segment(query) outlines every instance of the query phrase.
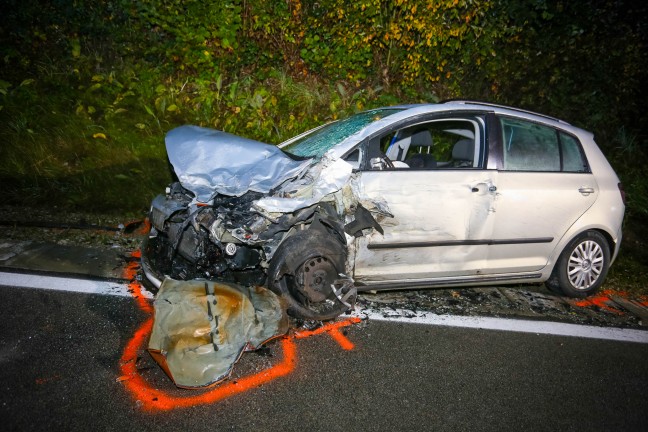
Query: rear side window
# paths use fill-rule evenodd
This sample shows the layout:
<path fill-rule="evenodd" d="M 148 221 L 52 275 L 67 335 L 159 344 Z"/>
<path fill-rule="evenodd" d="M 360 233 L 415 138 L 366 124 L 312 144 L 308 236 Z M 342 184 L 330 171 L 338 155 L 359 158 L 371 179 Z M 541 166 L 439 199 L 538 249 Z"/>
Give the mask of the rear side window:
<path fill-rule="evenodd" d="M 573 137 L 564 133 L 560 133 L 560 141 L 562 149 L 563 171 L 568 172 L 588 172 L 588 167 L 583 155 L 579 142 Z"/>
<path fill-rule="evenodd" d="M 502 130 L 504 170 L 513 171 L 567 172 L 587 172 L 587 166 L 582 154 L 579 142 L 573 137 L 548 126 L 516 119 L 500 118 Z"/>

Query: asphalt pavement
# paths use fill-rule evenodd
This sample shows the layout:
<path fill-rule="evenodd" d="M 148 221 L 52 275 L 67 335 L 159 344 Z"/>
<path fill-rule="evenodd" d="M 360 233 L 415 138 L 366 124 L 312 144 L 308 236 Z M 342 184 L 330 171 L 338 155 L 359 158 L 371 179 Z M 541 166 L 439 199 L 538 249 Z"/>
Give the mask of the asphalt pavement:
<path fill-rule="evenodd" d="M 138 377 L 124 376 L 123 353 L 148 316 L 132 298 L 10 287 L 0 287 L 0 416 L 5 430 L 315 430 L 648 430 L 646 390 L 648 386 L 648 344 L 522 333 L 386 322 L 368 320 L 344 327 L 341 333 L 354 347 L 346 350 L 328 333 L 292 341 L 293 357 L 288 373 L 221 398 L 213 403 L 200 403 L 200 395 L 210 393 L 177 389 L 145 351 L 139 350 L 135 360 Z M 236 367 L 230 385 L 243 385 L 247 376 L 259 374 L 286 360 L 286 342 L 277 339 L 259 353 L 245 353 Z M 137 377 L 161 396 L 144 401 L 127 388 Z M 156 403 L 162 403 L 166 394 L 178 399 L 193 398 L 197 401 L 182 408 L 155 409 Z"/>
<path fill-rule="evenodd" d="M 256 352 L 244 353 L 227 382 L 203 391 L 177 389 L 145 349 L 152 314 L 151 297 L 136 283 L 137 260 L 127 248 L 60 245 L 30 240 L 0 243 L 0 422 L 3 430 L 252 430 L 494 430 L 648 430 L 648 367 L 648 336 L 645 304 L 609 295 L 581 303 L 553 296 L 541 287 L 455 289 L 364 294 L 359 298 L 356 315 L 365 318 L 351 323 L 345 315 L 334 324 L 307 323 Z M 138 243 L 128 238 L 126 245 Z"/>

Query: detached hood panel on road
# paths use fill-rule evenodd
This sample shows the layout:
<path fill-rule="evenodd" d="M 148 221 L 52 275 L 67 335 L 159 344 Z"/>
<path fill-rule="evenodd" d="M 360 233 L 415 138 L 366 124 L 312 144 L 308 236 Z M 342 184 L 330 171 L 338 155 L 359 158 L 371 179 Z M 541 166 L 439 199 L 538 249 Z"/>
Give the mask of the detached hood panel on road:
<path fill-rule="evenodd" d="M 155 319 L 149 343 L 149 351 L 179 388 L 194 388 L 206 386 L 219 382 L 228 377 L 243 352 L 257 349 L 270 339 L 285 334 L 288 330 L 288 319 L 284 302 L 267 288 L 259 287 L 244 287 L 240 285 L 200 280 L 180 281 L 165 278 L 155 299 Z"/>
<path fill-rule="evenodd" d="M 171 130 L 166 137 L 167 154 L 182 186 L 195 194 L 196 199 L 201 202 L 208 202 L 217 194 L 240 196 L 249 191 L 267 193 L 287 180 L 296 177 L 310 165 L 310 160 L 298 161 L 292 159 L 275 146 L 244 138 L 224 132 L 206 128 L 186 125 Z"/>

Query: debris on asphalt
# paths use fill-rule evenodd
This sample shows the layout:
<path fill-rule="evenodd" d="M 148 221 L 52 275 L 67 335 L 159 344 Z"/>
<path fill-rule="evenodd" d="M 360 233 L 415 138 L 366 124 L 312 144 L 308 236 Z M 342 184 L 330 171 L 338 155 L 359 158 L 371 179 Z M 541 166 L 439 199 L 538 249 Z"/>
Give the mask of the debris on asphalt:
<path fill-rule="evenodd" d="M 287 333 L 289 324 L 285 302 L 268 289 L 261 287 L 244 287 L 239 285 L 200 280 L 179 281 L 166 278 L 163 282 L 154 302 L 155 318 L 148 348 L 151 354 L 177 386 L 183 388 L 198 388 L 218 383 L 229 377 L 236 362 L 245 351 L 254 351 L 270 340 Z"/>
<path fill-rule="evenodd" d="M 404 316 L 432 314 L 442 315 L 487 316 L 545 320 L 603 326 L 639 328 L 648 326 L 648 296 L 633 292 L 606 289 L 591 297 L 580 299 L 569 299 L 555 295 L 542 285 L 434 289 L 428 290 L 359 292 L 355 310 L 361 315 L 363 310 L 371 310 L 390 315 L 398 314 L 397 309 Z M 137 249 L 149 227 L 148 221 L 135 218 L 130 220 L 116 217 L 66 212 L 56 208 L 40 209 L 6 206 L 0 206 L 1 220 L 45 221 L 48 227 L 38 227 L 33 223 L 12 226 L 0 225 L 0 267 L 6 270 L 25 269 L 28 263 L 31 270 L 43 271 L 54 270 L 68 274 L 75 271 L 64 265 L 56 257 L 80 247 L 77 255 L 86 253 L 80 263 L 89 274 L 99 273 L 111 277 L 119 276 L 122 267 L 131 261 L 128 257 L 132 251 Z M 633 235 L 627 237 L 626 243 L 641 251 L 643 236 Z M 125 227 L 117 231 L 105 231 L 94 229 L 76 229 L 71 227 L 76 225 L 88 227 L 94 226 Z M 305 328 L 319 326 L 318 321 L 302 321 Z M 37 261 L 33 260 L 34 250 L 43 258 Z M 54 224 L 69 228 L 51 228 Z M 57 255 L 48 253 L 57 250 Z"/>
<path fill-rule="evenodd" d="M 64 246 L 90 247 L 103 250 L 116 249 L 125 254 L 140 246 L 142 235 L 149 230 L 148 220 L 142 218 L 125 221 L 121 218 L 108 216 L 74 213 L 53 209 L 48 210 L 6 206 L 0 206 L 0 239 L 2 243 L 18 243 L 22 242 L 54 244 Z"/>
<path fill-rule="evenodd" d="M 397 317 L 410 318 L 429 315 L 487 316 L 545 320 L 600 326 L 625 327 L 644 327 L 648 325 L 648 298 L 644 296 L 632 296 L 621 291 L 606 290 L 595 296 L 583 299 L 572 299 L 552 294 L 541 285 L 520 287 L 486 287 L 478 288 L 389 291 L 358 294 L 356 312 L 360 317 L 364 313 L 379 313 L 386 317 Z"/>

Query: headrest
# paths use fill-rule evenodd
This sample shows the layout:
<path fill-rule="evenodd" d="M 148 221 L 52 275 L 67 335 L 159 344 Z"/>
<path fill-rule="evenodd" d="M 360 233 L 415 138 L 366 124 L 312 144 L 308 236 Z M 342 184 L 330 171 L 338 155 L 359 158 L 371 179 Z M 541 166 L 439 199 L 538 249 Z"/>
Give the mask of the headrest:
<path fill-rule="evenodd" d="M 421 131 L 414 132 L 411 137 L 411 146 L 426 146 L 428 147 L 433 145 L 432 137 L 429 130 L 419 130 Z"/>
<path fill-rule="evenodd" d="M 456 160 L 473 161 L 474 153 L 474 141 L 470 139 L 461 139 L 455 143 L 452 152 L 452 159 Z"/>

